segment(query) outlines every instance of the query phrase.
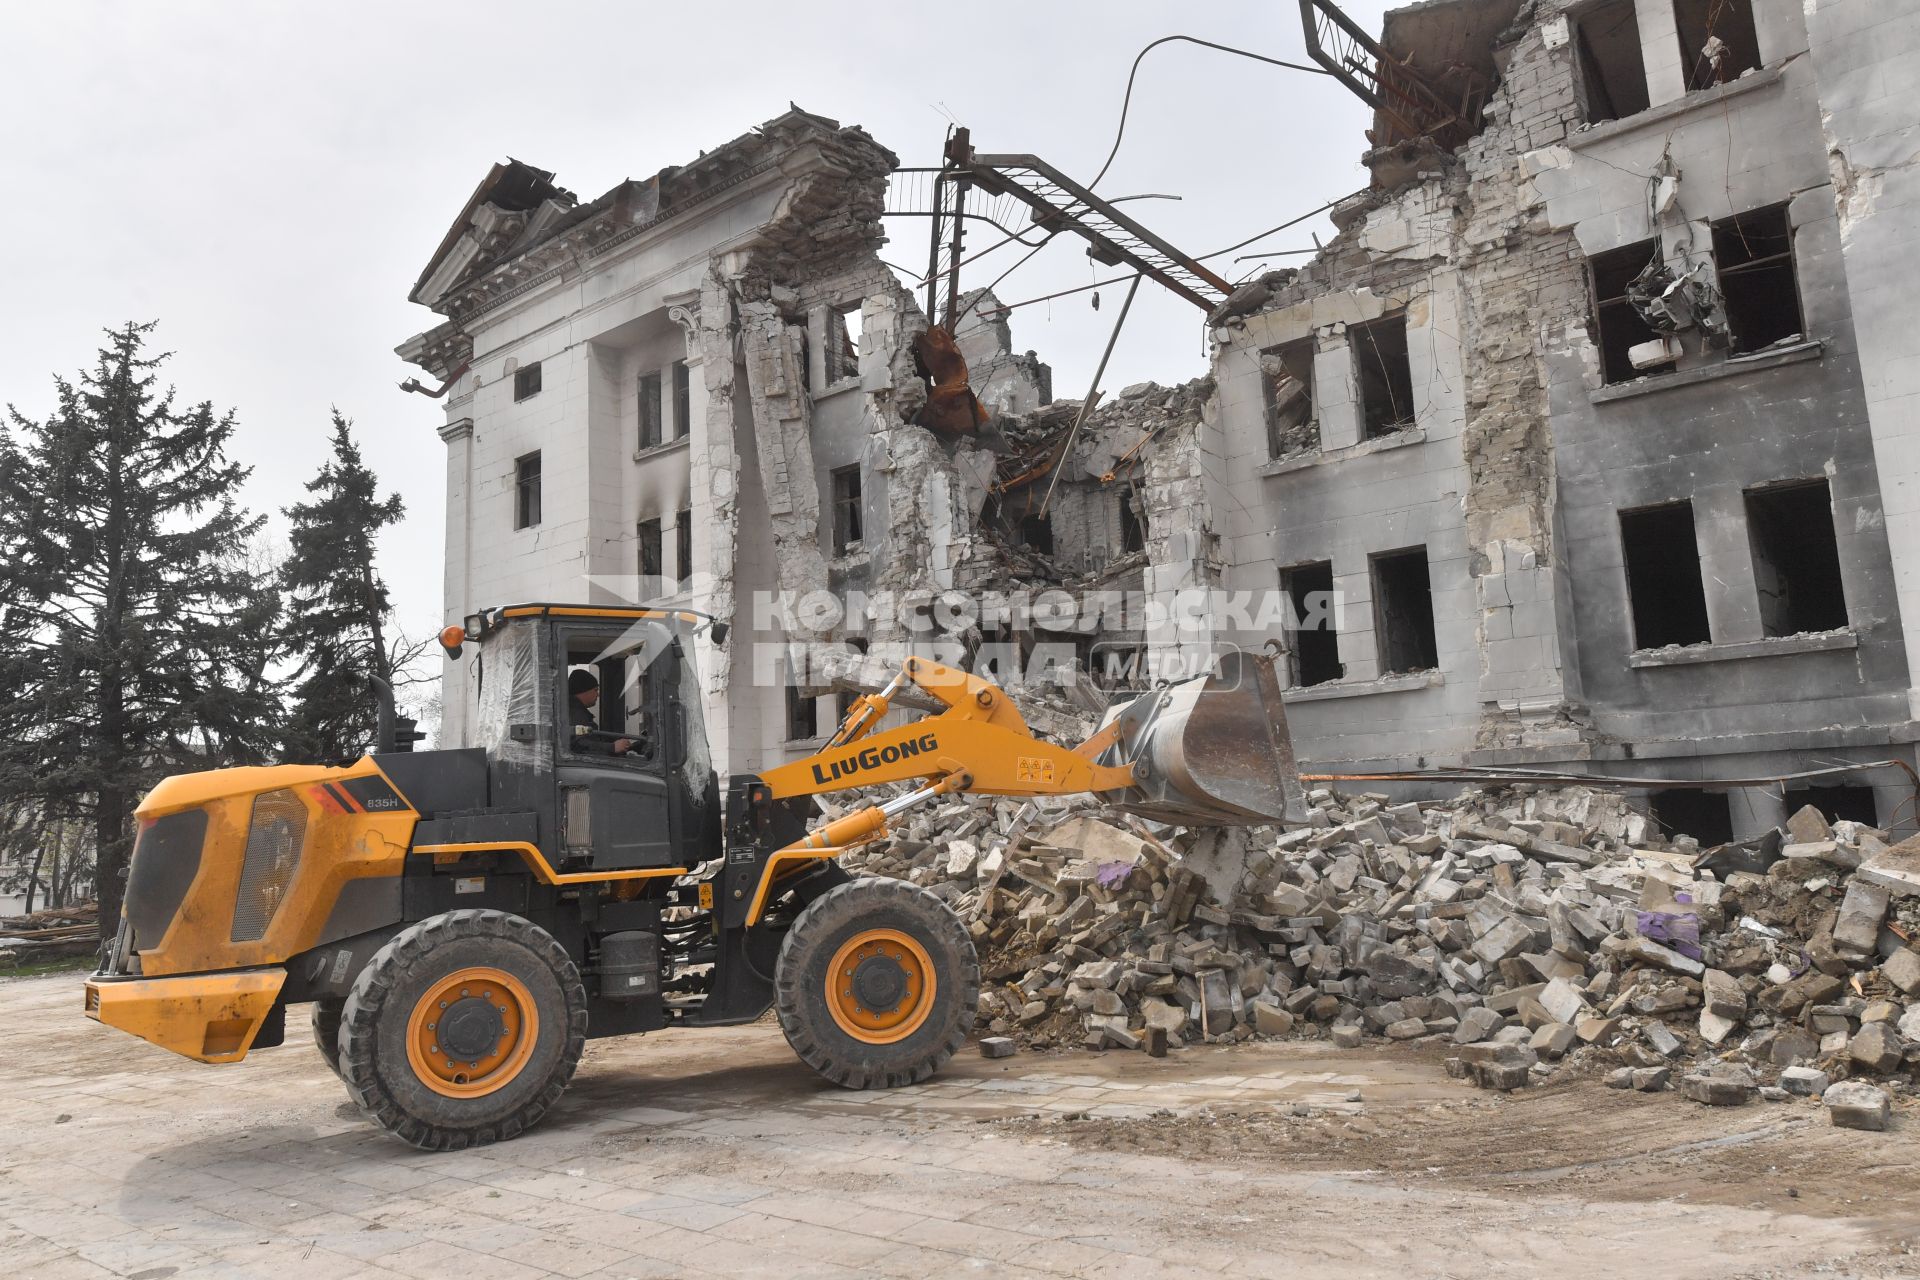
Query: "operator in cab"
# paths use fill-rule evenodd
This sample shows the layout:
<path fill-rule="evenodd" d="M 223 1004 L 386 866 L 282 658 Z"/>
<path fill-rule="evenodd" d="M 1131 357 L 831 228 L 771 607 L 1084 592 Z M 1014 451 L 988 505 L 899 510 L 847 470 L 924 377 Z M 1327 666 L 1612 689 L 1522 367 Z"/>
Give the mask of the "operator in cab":
<path fill-rule="evenodd" d="M 569 708 L 572 730 L 569 747 L 576 753 L 615 756 L 624 756 L 634 752 L 637 746 L 643 754 L 646 746 L 631 738 L 617 735 L 600 729 L 592 711 L 600 699 L 600 681 L 589 671 L 580 669 L 571 672 L 568 679 Z"/>

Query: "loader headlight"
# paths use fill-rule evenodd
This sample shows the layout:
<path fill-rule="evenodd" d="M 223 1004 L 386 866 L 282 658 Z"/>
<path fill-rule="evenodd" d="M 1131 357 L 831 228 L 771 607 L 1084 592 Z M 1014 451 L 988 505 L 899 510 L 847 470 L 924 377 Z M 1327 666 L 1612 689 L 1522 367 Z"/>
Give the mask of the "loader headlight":
<path fill-rule="evenodd" d="M 244 861 L 233 914 L 231 942 L 256 941 L 264 936 L 294 877 L 302 851 L 307 814 L 306 807 L 292 790 L 283 789 L 259 794 L 253 804 Z"/>

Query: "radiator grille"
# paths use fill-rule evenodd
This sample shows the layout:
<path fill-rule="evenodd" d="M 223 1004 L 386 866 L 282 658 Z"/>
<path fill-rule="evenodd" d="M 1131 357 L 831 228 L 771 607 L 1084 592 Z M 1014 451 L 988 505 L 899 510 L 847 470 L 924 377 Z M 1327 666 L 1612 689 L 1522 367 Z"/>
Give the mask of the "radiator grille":
<path fill-rule="evenodd" d="M 256 941 L 263 937 L 288 889 L 300 859 L 307 816 L 306 807 L 292 791 L 286 789 L 258 794 L 253 805 L 243 868 L 234 909 L 231 941 Z"/>

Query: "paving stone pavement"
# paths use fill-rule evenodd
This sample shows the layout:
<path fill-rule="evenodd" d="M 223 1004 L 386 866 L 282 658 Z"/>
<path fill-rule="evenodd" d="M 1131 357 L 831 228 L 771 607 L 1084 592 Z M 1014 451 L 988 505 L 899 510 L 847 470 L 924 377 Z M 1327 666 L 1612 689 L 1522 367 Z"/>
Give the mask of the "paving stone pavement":
<path fill-rule="evenodd" d="M 980 1122 L 1017 1114 L 1076 1113 L 1119 1119 L 1223 1105 L 1360 1111 L 1369 1092 L 1413 1101 L 1459 1096 L 1464 1088 L 1410 1055 L 1385 1067 L 1308 1044 L 1193 1050 L 1157 1062 L 1138 1054 L 1029 1056 L 989 1062 L 967 1051 L 942 1078 L 913 1089 L 851 1094 L 822 1084 L 794 1059 L 771 1024 L 592 1043 L 573 1088 L 543 1126 L 515 1141 L 461 1154 L 421 1154 L 372 1129 L 344 1097 L 295 1019 L 286 1045 L 223 1068 L 191 1063 L 84 1020 L 76 977 L 0 981 L 0 1015 L 11 1049 L 0 1064 L 0 1275 L 12 1277 L 364 1277 L 1045 1276 L 1205 1277 L 1289 1274 L 1405 1274 L 1409 1258 L 1433 1263 L 1423 1274 L 1464 1275 L 1426 1225 L 1462 1200 L 1458 1192 L 1378 1188 L 1360 1176 L 1252 1170 L 1118 1152 L 1085 1152 Z M 1610 1231 L 1661 1236 L 1701 1227 L 1644 1206 Z M 1350 1224 L 1361 1209 L 1395 1219 L 1384 1239 Z M 1517 1231 L 1534 1210 L 1518 1201 L 1498 1211 Z"/>

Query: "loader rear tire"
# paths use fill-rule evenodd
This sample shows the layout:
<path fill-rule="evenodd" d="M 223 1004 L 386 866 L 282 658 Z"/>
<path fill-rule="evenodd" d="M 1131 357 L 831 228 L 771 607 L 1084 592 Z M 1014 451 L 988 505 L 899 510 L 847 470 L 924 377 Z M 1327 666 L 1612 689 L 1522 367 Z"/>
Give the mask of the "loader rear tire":
<path fill-rule="evenodd" d="M 401 932 L 377 952 L 360 974 L 342 1009 L 339 1048 L 340 1071 L 351 1097 L 379 1126 L 412 1145 L 426 1150 L 457 1150 L 511 1138 L 537 1123 L 565 1090 L 581 1058 L 588 1022 L 586 995 L 578 968 L 556 939 L 524 918 L 497 911 L 463 910 L 432 917 Z"/>
<path fill-rule="evenodd" d="M 339 1038 L 344 998 L 334 997 L 314 1001 L 310 1009 L 314 1041 L 321 1056 L 336 1076 L 341 1076 Z"/>
<path fill-rule="evenodd" d="M 807 907 L 783 941 L 775 973 L 776 1007 L 783 1033 L 802 1060 L 833 1083 L 855 1089 L 898 1087 L 923 1081 L 939 1070 L 964 1042 L 974 1023 L 981 975 L 973 943 L 962 923 L 937 896 L 904 881 L 866 877 L 834 888 Z"/>

